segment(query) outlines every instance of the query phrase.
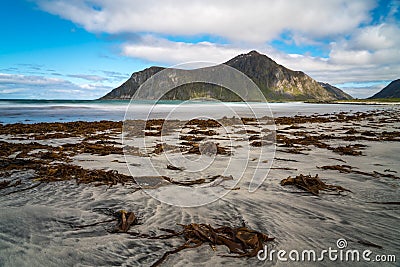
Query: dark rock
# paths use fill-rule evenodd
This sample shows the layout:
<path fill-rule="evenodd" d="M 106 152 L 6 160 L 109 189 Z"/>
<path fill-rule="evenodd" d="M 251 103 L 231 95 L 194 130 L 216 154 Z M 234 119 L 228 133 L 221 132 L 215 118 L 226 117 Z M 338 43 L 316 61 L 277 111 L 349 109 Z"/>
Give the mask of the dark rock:
<path fill-rule="evenodd" d="M 392 81 L 392 82 L 380 91 L 368 99 L 388 98 L 400 98 L 400 79 L 399 79 Z"/>

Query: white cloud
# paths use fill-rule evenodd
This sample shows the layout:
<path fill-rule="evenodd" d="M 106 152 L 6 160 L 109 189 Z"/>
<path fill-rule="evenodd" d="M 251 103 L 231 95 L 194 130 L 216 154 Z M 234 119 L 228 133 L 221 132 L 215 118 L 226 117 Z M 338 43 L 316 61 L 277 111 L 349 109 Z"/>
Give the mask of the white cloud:
<path fill-rule="evenodd" d="M 103 81 L 107 79 L 107 78 L 96 75 L 79 74 L 71 74 L 66 76 L 68 76 L 68 77 L 84 79 L 84 80 L 93 81 Z"/>
<path fill-rule="evenodd" d="M 361 28 L 355 31 L 349 40 L 341 40 L 340 42 L 332 44 L 332 49 L 330 53 L 330 57 L 332 61 L 341 64 L 349 65 L 354 64 L 364 65 L 391 64 L 399 64 L 400 52 L 400 29 L 398 25 L 381 23 L 382 24 Z"/>
<path fill-rule="evenodd" d="M 261 43 L 268 41 L 278 36 L 284 30 L 299 32 L 306 36 L 321 37 L 348 33 L 357 28 L 359 24 L 369 20 L 369 12 L 374 5 L 374 0 L 324 0 L 271 0 L 267 1 L 261 0 L 246 1 L 238 0 L 191 0 L 165 0 L 161 1 L 151 0 L 144 1 L 134 0 L 94 0 L 90 1 L 80 0 L 37 0 L 39 7 L 46 11 L 72 21 L 83 26 L 87 30 L 93 32 L 105 32 L 114 34 L 118 33 L 131 32 L 135 33 L 146 32 L 154 34 L 185 35 L 209 34 L 223 37 L 231 40 Z"/>
<path fill-rule="evenodd" d="M 12 94 L 26 91 L 26 89 L 22 89 L 20 88 L 18 89 L 0 89 L 0 94 Z"/>
<path fill-rule="evenodd" d="M 392 47 L 399 42 L 400 38 L 400 33 L 399 28 L 394 25 L 384 23 L 378 25 L 370 26 L 363 28 L 356 33 L 352 41 L 354 49 L 360 49 L 375 50 L 384 49 Z"/>
<path fill-rule="evenodd" d="M 85 90 L 89 90 L 97 92 L 102 92 L 106 93 L 112 90 L 115 87 L 107 86 L 106 86 L 102 84 L 82 84 L 78 86 L 80 87 L 80 88 Z"/>
<path fill-rule="evenodd" d="M 172 42 L 165 39 L 154 38 L 150 36 L 145 36 L 140 43 L 127 43 L 122 46 L 122 53 L 127 56 L 144 59 L 149 61 L 166 63 L 169 64 L 198 61 L 205 61 L 215 63 L 221 63 L 247 50 L 244 49 L 236 48 L 226 45 L 220 45 L 207 42 L 194 43 Z"/>
<path fill-rule="evenodd" d="M 26 75 L 14 74 L 0 73 L 0 98 L 4 97 L 8 98 L 11 96 L 19 97 L 17 96 L 22 95 L 23 97 L 30 96 L 34 98 L 53 99 L 87 99 L 100 97 L 112 89 L 112 87 L 100 84 L 76 84 L 67 80 L 42 76 Z"/>
<path fill-rule="evenodd" d="M 356 98 L 366 98 L 370 97 L 381 90 L 386 86 L 387 86 L 389 82 L 373 82 L 371 83 L 360 83 L 340 84 L 336 85 L 347 93 L 351 95 Z"/>
<path fill-rule="evenodd" d="M 70 83 L 62 79 L 52 78 L 40 76 L 28 75 L 8 74 L 4 73 L 0 73 L 0 84 L 11 84 L 9 85 L 16 84 L 21 84 L 35 86 L 53 85 L 57 85 L 67 83 Z"/>

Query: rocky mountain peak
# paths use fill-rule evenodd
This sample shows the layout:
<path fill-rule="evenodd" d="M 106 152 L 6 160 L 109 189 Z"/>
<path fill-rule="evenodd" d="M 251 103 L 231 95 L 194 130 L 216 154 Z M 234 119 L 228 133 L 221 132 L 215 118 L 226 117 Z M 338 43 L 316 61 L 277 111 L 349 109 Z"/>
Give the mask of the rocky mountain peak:
<path fill-rule="evenodd" d="M 337 99 L 340 94 L 341 90 L 337 88 L 333 91 L 325 88 L 316 81 L 301 71 L 293 71 L 277 63 L 267 56 L 253 50 L 246 54 L 241 54 L 223 63 L 240 71 L 249 77 L 261 90 L 267 100 L 314 100 L 327 101 Z M 164 69 L 161 67 L 152 67 L 133 73 L 130 79 L 103 97 L 101 99 L 130 99 L 142 83 L 156 73 Z M 201 91 L 201 95 L 205 94 L 211 97 L 228 101 L 232 98 L 225 95 L 215 94 L 216 89 L 202 85 L 196 86 L 187 86 L 184 93 L 180 87 L 181 92 L 173 94 L 175 99 L 186 100 L 200 95 L 196 90 Z M 344 97 L 351 97 L 343 93 Z"/>

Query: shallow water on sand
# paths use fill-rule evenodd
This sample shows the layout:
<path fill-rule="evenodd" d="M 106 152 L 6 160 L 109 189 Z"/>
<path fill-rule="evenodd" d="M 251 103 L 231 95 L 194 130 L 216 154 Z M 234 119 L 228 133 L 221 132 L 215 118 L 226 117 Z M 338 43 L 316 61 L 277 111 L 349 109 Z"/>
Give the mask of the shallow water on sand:
<path fill-rule="evenodd" d="M 125 115 L 129 102 L 125 100 L 117 101 L 94 101 L 28 100 L 0 100 L 0 123 L 24 123 L 47 122 L 64 122 L 81 120 L 87 121 L 111 120 L 115 121 L 124 120 Z M 227 109 L 232 109 L 237 112 L 239 116 L 244 117 L 249 116 L 247 104 L 235 102 L 233 103 L 226 102 L 222 103 L 202 102 L 162 101 L 157 103 L 155 108 L 152 112 L 152 118 L 165 118 L 173 109 L 177 119 L 184 119 L 188 117 L 196 117 L 198 114 L 215 116 L 216 114 L 221 117 L 229 115 Z M 288 103 L 270 103 L 268 104 L 273 116 L 277 117 L 281 116 L 308 115 L 315 113 L 321 114 L 334 112 L 365 111 L 377 109 L 383 107 L 378 105 L 325 104 L 314 104 L 298 102 L 290 102 Z M 134 106 L 131 119 L 146 119 L 150 109 L 154 106 L 154 102 L 146 101 L 136 101 L 129 104 Z M 249 107 L 257 114 L 265 115 L 265 104 L 259 103 L 248 103 Z"/>

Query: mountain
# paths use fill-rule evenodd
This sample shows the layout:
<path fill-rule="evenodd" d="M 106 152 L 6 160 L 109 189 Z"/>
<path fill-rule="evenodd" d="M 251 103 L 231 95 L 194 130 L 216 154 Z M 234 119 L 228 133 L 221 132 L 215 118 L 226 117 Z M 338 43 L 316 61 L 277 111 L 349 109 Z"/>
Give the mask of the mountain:
<path fill-rule="evenodd" d="M 318 82 L 321 86 L 329 92 L 334 95 L 337 100 L 350 100 L 354 98 L 350 95 L 346 93 L 340 89 L 327 83 L 319 82 Z"/>
<path fill-rule="evenodd" d="M 240 71 L 249 77 L 261 90 L 267 100 L 308 100 L 327 101 L 344 98 L 349 99 L 349 96 L 339 89 L 332 86 L 325 88 L 316 81 L 301 71 L 294 71 L 278 64 L 270 58 L 255 51 L 237 56 L 223 63 Z M 222 101 L 240 101 L 237 96 L 228 90 L 214 85 L 197 83 L 184 85 L 169 92 L 163 99 L 177 99 L 184 100 L 201 97 L 210 97 L 218 99 Z M 130 99 L 142 83 L 143 83 L 150 77 L 165 68 L 159 67 L 151 67 L 141 71 L 133 73 L 127 81 L 104 96 L 100 99 Z M 152 99 L 150 93 L 147 99 Z"/>
<path fill-rule="evenodd" d="M 136 91 L 145 81 L 158 72 L 165 69 L 161 67 L 157 67 L 153 66 L 154 67 L 147 68 L 141 71 L 136 72 L 131 75 L 131 77 L 120 86 L 114 89 L 110 92 L 101 98 L 102 99 L 129 99 L 133 96 Z"/>
<path fill-rule="evenodd" d="M 386 98 L 400 98 L 400 79 L 399 79 L 392 81 L 390 84 L 385 87 L 380 91 L 371 97 L 369 97 L 369 99 Z"/>

